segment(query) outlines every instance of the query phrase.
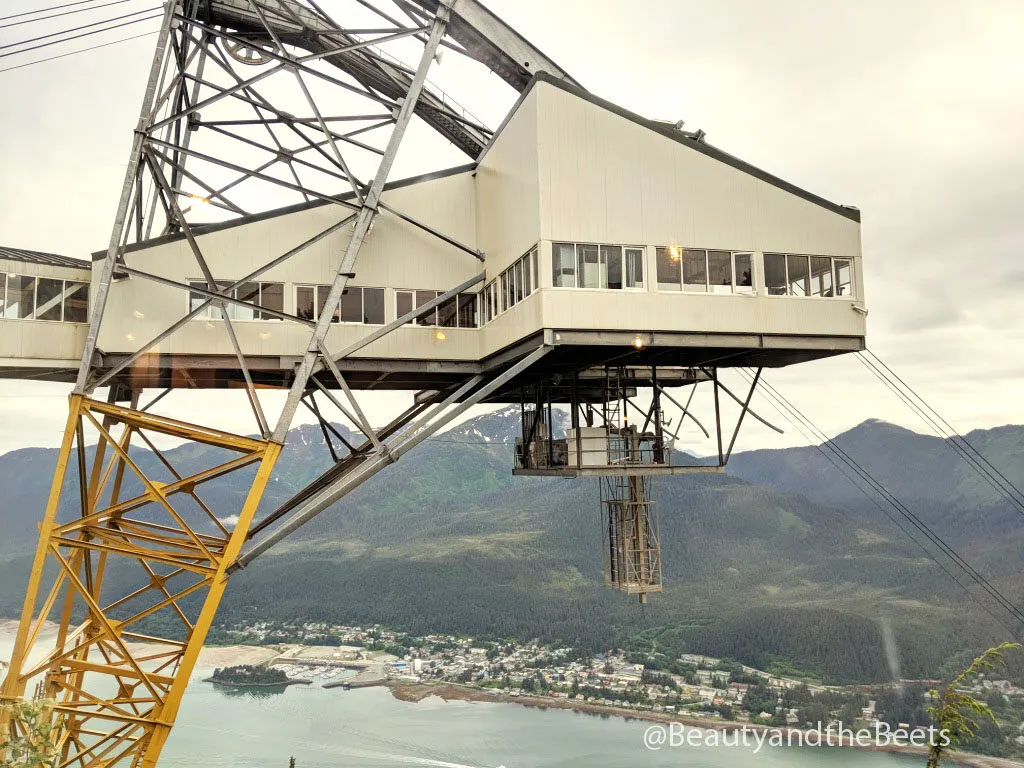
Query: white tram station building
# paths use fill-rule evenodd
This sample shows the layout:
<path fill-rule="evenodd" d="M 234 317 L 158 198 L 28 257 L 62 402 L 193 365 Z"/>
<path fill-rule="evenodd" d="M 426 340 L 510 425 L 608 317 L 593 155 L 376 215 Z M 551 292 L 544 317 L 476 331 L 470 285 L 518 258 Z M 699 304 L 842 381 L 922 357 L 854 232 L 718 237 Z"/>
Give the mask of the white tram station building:
<path fill-rule="evenodd" d="M 468 371 L 539 337 L 551 344 L 628 347 L 635 338 L 647 348 L 678 350 L 677 364 L 688 364 L 687 349 L 748 351 L 735 364 L 781 365 L 865 348 L 865 307 L 858 210 L 825 200 L 739 160 L 672 124 L 643 118 L 544 73 L 536 75 L 476 163 L 388 184 L 382 203 L 445 235 L 443 239 L 398 216 L 378 216 L 362 249 L 326 344 L 336 352 L 381 326 L 484 272 L 484 277 L 465 292 L 416 321 L 359 350 L 344 364 L 369 371 L 381 360 L 409 373 L 382 386 L 407 387 L 436 362 L 463 363 Z M 8 376 L 68 378 L 78 366 L 88 315 L 84 286 L 91 279 L 86 261 L 0 248 L 0 363 Z M 312 202 L 194 229 L 213 274 L 231 284 L 343 218 L 348 212 L 335 204 Z M 115 274 L 97 344 L 105 360 L 123 360 L 204 299 L 170 285 Z M 269 310 L 316 320 L 351 233 L 349 225 L 237 289 L 237 297 Z M 157 369 L 187 372 L 195 386 L 218 386 L 218 372 L 238 366 L 218 308 L 209 307 L 152 351 Z M 254 309 L 231 305 L 239 342 L 254 374 L 290 370 L 308 338 L 308 329 Z M 174 235 L 128 246 L 132 267 L 171 281 L 205 286 L 184 236 Z M 353 386 L 367 386 L 368 379 L 355 375 Z M 104 253 L 94 254 L 97 275 Z"/>

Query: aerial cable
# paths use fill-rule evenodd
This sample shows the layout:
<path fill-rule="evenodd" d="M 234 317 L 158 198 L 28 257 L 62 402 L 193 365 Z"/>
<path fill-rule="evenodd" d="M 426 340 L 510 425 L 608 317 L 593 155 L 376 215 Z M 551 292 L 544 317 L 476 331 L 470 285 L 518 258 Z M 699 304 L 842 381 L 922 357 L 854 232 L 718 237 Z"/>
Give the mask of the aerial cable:
<path fill-rule="evenodd" d="M 1024 613 L 1006 598 L 982 575 L 977 571 L 916 515 L 832 440 L 819 429 L 789 401 L 769 384 L 765 386 L 790 408 L 814 430 L 821 435 L 826 444 L 844 458 L 852 469 L 861 476 L 908 520 L 987 592 L 1016 618 L 1024 623 Z"/>
<path fill-rule="evenodd" d="M 1016 508 L 1020 513 L 1024 515 L 1024 494 L 964 438 L 913 390 L 875 355 L 875 363 L 858 353 L 858 359 L 884 384 L 927 423 L 937 435 L 946 441 L 949 446 L 980 474 Z M 889 375 L 882 371 L 879 366 L 884 366 Z M 902 389 L 892 378 L 894 378 L 902 384 Z"/>
<path fill-rule="evenodd" d="M 797 408 L 762 377 L 763 392 L 771 395 L 796 418 L 806 425 L 811 432 L 821 443 L 817 448 L 824 453 L 823 445 L 833 451 L 839 458 L 877 493 L 949 558 L 1017 621 L 1024 624 L 1024 613 L 953 549 L 915 514 L 890 492 L 830 438 L 818 428 Z M 975 595 L 968 590 L 974 600 L 988 611 Z M 1013 635 L 1017 636 L 1017 632 L 1010 630 Z M 917 544 L 922 547 L 920 542 L 914 539 Z"/>
<path fill-rule="evenodd" d="M 158 30 L 143 33 L 111 41 L 66 53 L 53 56 L 1 69 L 0 73 L 14 70 L 82 53 L 144 37 L 156 34 Z"/>
<path fill-rule="evenodd" d="M 135 0 L 114 0 L 103 4 L 50 15 L 0 25 L 0 29 L 62 17 L 77 13 L 96 10 L 102 8 L 127 2 L 131 2 Z M 0 21 L 40 12 L 61 8 L 66 6 L 57 6 L 52 8 L 0 18 Z M 95 0 L 83 0 L 83 2 L 95 2 Z M 77 5 L 81 3 L 72 3 L 69 5 Z"/>
<path fill-rule="evenodd" d="M 858 353 L 858 358 L 871 372 L 912 409 L 954 450 L 1012 504 L 1024 516 L 1024 493 L 968 441 L 917 392 L 874 353 Z"/>
<path fill-rule="evenodd" d="M 159 6 L 149 8 L 98 21 L 16 42 L 0 45 L 1 50 L 67 34 L 84 29 L 117 21 L 148 12 L 161 11 L 160 17 L 163 9 Z M 0 57 L 26 52 L 50 45 L 59 43 L 100 32 L 153 18 L 159 17 L 153 16 L 146 19 L 136 19 L 132 21 L 106 28 L 47 43 L 22 50 L 0 55 Z"/>
<path fill-rule="evenodd" d="M 993 466 L 964 439 L 959 437 L 960 442 L 953 436 L 947 433 L 928 412 L 915 402 L 912 398 L 873 363 L 865 358 L 860 357 L 860 362 L 902 401 L 921 418 L 944 443 L 977 472 L 1001 495 L 1010 503 L 1018 513 L 1024 516 L 1024 502 L 1018 496 L 1021 492 Z M 972 454 L 965 446 L 971 449 Z"/>
<path fill-rule="evenodd" d="M 0 21 L 3 21 L 14 18 L 41 13 L 84 4 L 96 1 L 94 0 L 77 0 L 79 1 L 35 10 L 22 12 L 2 17 L 0 17 Z"/>
<path fill-rule="evenodd" d="M 70 41 L 71 40 L 115 29 L 144 21 L 153 20 L 161 17 L 162 13 L 157 15 L 137 19 L 113 26 L 95 30 L 67 38 L 48 42 L 29 48 L 0 54 L 0 58 L 4 58 L 10 56 L 25 53 L 34 50 Z"/>
<path fill-rule="evenodd" d="M 1018 620 L 1024 623 L 1024 613 L 1011 602 L 993 585 L 929 527 L 914 513 L 823 432 L 819 429 L 789 401 L 769 384 L 765 386 L 771 391 L 822 437 L 825 444 L 842 457 L 845 462 L 916 528 L 920 531 L 1006 610 Z"/>
<path fill-rule="evenodd" d="M 810 434 L 805 430 L 798 419 L 786 413 L 782 406 L 769 394 L 761 393 L 763 398 L 806 439 L 878 509 L 900 530 L 944 573 L 955 583 L 980 607 L 1013 636 L 1017 636 L 1016 631 L 1006 623 L 1004 619 L 983 602 L 910 531 L 873 495 L 849 473 L 849 467 L 842 464 L 821 446 L 821 438 Z M 744 371 L 740 371 L 746 375 L 750 376 Z"/>

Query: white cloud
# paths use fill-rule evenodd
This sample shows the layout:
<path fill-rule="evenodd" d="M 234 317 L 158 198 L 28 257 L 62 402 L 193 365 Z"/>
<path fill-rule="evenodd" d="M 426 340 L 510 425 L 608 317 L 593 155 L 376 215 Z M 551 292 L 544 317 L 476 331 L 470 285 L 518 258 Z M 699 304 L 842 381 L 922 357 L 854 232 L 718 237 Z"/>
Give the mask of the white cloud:
<path fill-rule="evenodd" d="M 961 3 L 954 0 L 866 0 L 857 3 L 647 0 L 627 6 L 612 0 L 490 0 L 494 10 L 597 94 L 651 117 L 685 119 L 689 128 L 705 128 L 711 142 L 822 196 L 861 207 L 870 345 L 962 430 L 1024 420 L 1024 322 L 1019 313 L 1024 247 L 1024 98 L 1016 87 L 1024 78 L 1018 42 L 1024 33 L 1024 6 L 1014 0 Z M 0 129 L 0 243 L 83 256 L 106 243 L 153 41 L 145 39 L 5 74 L 0 79 L 0 99 L 19 106 L 18 117 Z M 832 433 L 872 416 L 914 426 L 913 417 L 849 357 L 770 372 L 769 379 Z M 63 429 L 67 386 L 0 382 L 0 452 L 24 445 L 56 445 Z M 434 77 L 489 121 L 510 101 L 496 77 L 457 64 L 450 55 Z M 176 416 L 215 420 L 233 431 L 253 432 L 252 420 L 240 392 L 174 393 Z M 407 401 L 408 394 L 379 393 L 367 407 L 379 423 Z M 435 160 L 413 143 L 402 152 L 396 174 L 416 173 Z M 785 444 L 791 441 L 748 423 L 738 447 Z M 484 94 L 475 101 L 461 98 L 466 89 Z"/>

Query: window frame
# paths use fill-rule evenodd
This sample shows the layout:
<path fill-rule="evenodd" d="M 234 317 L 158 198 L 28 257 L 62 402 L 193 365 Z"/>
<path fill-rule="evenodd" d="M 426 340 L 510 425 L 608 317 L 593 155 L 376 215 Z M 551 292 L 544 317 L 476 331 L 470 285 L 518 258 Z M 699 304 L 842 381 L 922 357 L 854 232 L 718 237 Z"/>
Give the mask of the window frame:
<path fill-rule="evenodd" d="M 90 306 L 89 293 L 90 283 L 86 281 L 57 277 L 0 271 L 0 319 L 11 320 L 30 320 L 51 323 L 56 323 L 88 324 L 90 320 L 89 310 Z M 28 316 L 17 317 L 7 316 L 7 304 L 10 278 L 18 279 L 22 278 L 32 280 L 31 297 L 31 305 L 32 309 Z M 39 288 L 41 280 L 50 280 L 60 283 L 58 296 L 59 316 L 55 318 L 44 318 L 38 316 Z M 84 300 L 85 304 L 84 319 L 80 320 L 67 320 L 67 314 L 68 294 L 69 286 L 80 286 L 84 291 Z"/>
<path fill-rule="evenodd" d="M 679 260 L 674 260 L 678 265 L 679 283 L 664 283 L 657 278 L 655 291 L 666 293 L 685 293 L 693 295 L 724 296 L 737 295 L 758 295 L 754 277 L 757 252 L 749 250 L 732 250 L 723 248 L 679 247 L 680 255 Z M 730 283 L 712 283 L 712 254 L 719 255 L 727 255 L 730 274 Z M 703 253 L 703 283 L 686 283 L 686 260 L 699 253 Z M 749 257 L 751 282 L 750 286 L 740 285 L 736 259 L 743 256 Z M 659 259 L 671 252 L 671 246 L 657 246 L 656 255 Z M 662 285 L 672 285 L 672 288 L 663 288 Z M 727 288 L 728 290 L 714 290 Z"/>
<path fill-rule="evenodd" d="M 817 254 L 797 254 L 771 251 L 761 253 L 765 264 L 769 256 L 777 256 L 782 258 L 785 271 L 785 293 L 772 293 L 766 279 L 766 295 L 775 298 L 829 300 L 838 299 L 857 300 L 856 257 L 850 256 L 825 256 Z M 797 294 L 790 292 L 793 284 L 790 278 L 789 267 L 791 257 L 806 259 L 807 269 L 807 284 L 810 290 L 805 294 Z M 813 263 L 814 259 L 828 259 L 830 263 L 829 275 L 831 280 L 831 295 L 814 294 L 814 284 Z M 849 266 L 849 283 L 841 284 L 839 278 L 839 261 Z M 848 289 L 848 293 L 839 293 L 844 284 Z"/>
<path fill-rule="evenodd" d="M 646 246 L 633 244 L 581 242 L 572 243 L 560 241 L 552 243 L 552 288 L 592 291 L 647 291 Z M 560 246 L 571 247 L 573 255 L 572 273 L 573 285 L 561 285 L 556 281 L 556 250 Z M 639 285 L 627 285 L 627 276 L 630 272 L 627 267 L 627 255 L 631 252 L 639 254 L 638 264 L 640 265 L 641 279 Z M 614 250 L 618 251 L 619 272 L 621 284 L 618 288 L 610 287 L 608 261 L 609 256 Z M 581 277 L 584 272 L 584 264 L 597 269 L 599 285 L 593 286 L 585 286 L 581 284 Z M 597 258 L 596 262 L 584 262 L 585 248 L 592 248 L 596 250 Z M 570 272 L 561 267 L 557 277 L 564 277 Z"/>
<path fill-rule="evenodd" d="M 262 305 L 264 286 L 280 286 L 281 309 L 267 307 L 273 311 L 285 312 L 285 286 L 289 284 L 282 281 L 251 281 L 236 288 L 233 292 L 234 299 L 238 297 L 238 290 L 246 285 L 255 283 L 258 287 L 257 300 L 251 310 L 247 306 L 244 310 L 254 312 L 254 317 L 237 317 L 232 314 L 233 310 L 243 309 L 235 304 L 227 304 L 228 318 L 233 322 L 281 322 L 283 318 L 273 316 L 262 312 Z M 222 321 L 224 318 L 215 305 L 210 305 L 192 319 L 214 320 Z M 186 279 L 189 288 L 195 287 L 208 290 L 208 283 L 205 278 Z M 188 312 L 192 311 L 192 303 L 193 299 L 191 290 L 186 293 L 186 307 Z M 230 280 L 217 280 L 218 288 L 231 285 L 236 281 Z M 205 301 L 208 297 L 198 294 L 198 301 Z M 319 314 L 319 306 L 315 307 Z"/>
<path fill-rule="evenodd" d="M 406 326 L 427 328 L 466 329 L 481 327 L 481 292 L 464 291 L 457 294 L 433 309 L 433 322 L 428 324 L 417 319 L 411 320 Z M 423 293 L 432 292 L 436 298 L 448 292 L 443 290 L 419 289 L 394 289 L 396 305 L 396 318 L 407 313 L 397 312 L 398 302 L 398 294 L 412 294 L 412 305 L 415 310 L 415 297 L 417 292 Z M 462 325 L 462 303 L 466 297 L 473 297 L 473 317 L 476 325 Z M 453 314 L 454 324 L 441 324 L 441 309 L 450 303 L 454 306 Z"/>
<path fill-rule="evenodd" d="M 477 320 L 477 328 L 482 327 L 540 290 L 537 280 L 539 272 L 539 244 L 535 244 L 485 285 L 481 291 L 475 294 L 478 298 L 475 312 Z"/>

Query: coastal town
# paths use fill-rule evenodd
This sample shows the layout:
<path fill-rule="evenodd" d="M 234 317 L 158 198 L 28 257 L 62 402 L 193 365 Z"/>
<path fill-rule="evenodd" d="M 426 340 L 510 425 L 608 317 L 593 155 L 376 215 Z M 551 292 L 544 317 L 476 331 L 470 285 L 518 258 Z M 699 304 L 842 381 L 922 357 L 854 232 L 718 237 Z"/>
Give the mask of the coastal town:
<path fill-rule="evenodd" d="M 929 691 L 943 687 L 941 680 L 901 680 L 890 684 L 830 686 L 814 680 L 767 672 L 734 660 L 686 653 L 673 658 L 654 651 L 615 649 L 597 653 L 549 644 L 437 634 L 415 636 L 382 628 L 315 623 L 257 622 L 217 628 L 212 635 L 219 644 L 259 646 L 268 650 L 264 666 L 282 671 L 290 680 L 333 688 L 388 686 L 396 697 L 414 701 L 433 695 L 474 700 L 496 700 L 645 718 L 672 719 L 714 727 L 732 723 L 800 729 L 845 728 L 874 728 L 883 723 L 895 728 L 928 727 Z M 979 733 L 981 751 L 1006 758 L 1024 755 L 1024 687 L 995 675 L 980 675 L 965 691 L 990 704 L 1000 725 Z"/>

